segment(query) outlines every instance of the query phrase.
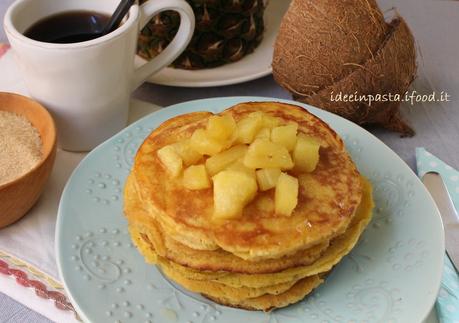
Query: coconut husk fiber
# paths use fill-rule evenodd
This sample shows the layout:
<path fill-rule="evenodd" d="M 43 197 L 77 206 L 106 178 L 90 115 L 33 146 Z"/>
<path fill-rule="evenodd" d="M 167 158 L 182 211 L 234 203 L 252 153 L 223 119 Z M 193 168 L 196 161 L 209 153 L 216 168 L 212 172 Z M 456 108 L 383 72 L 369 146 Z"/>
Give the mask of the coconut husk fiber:
<path fill-rule="evenodd" d="M 413 135 L 414 131 L 399 116 L 399 102 L 374 102 L 370 105 L 366 102 L 337 102 L 331 100 L 331 93 L 367 95 L 388 94 L 404 94 L 414 79 L 416 72 L 416 55 L 414 39 L 405 21 L 399 15 L 391 23 L 386 23 L 380 10 L 374 0 L 345 0 L 341 1 L 323 0 L 294 0 L 283 19 L 276 43 L 273 61 L 273 74 L 276 81 L 293 94 L 294 99 L 338 114 L 359 124 L 377 124 L 405 135 Z"/>

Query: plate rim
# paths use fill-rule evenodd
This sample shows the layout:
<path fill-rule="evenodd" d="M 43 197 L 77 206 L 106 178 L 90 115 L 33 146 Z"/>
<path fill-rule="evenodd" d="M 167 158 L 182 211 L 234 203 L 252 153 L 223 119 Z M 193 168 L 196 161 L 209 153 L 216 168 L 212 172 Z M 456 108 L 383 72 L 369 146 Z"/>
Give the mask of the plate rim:
<path fill-rule="evenodd" d="M 272 74 L 272 66 L 269 66 L 266 70 L 261 70 L 257 73 L 254 73 L 249 75 L 232 78 L 224 79 L 217 81 L 195 81 L 191 82 L 176 80 L 170 82 L 166 81 L 156 81 L 153 76 L 145 81 L 148 83 L 158 85 L 175 87 L 198 88 L 213 87 L 234 85 L 251 81 L 267 76 Z M 173 69 L 167 66 L 164 70 Z"/>
<path fill-rule="evenodd" d="M 82 166 L 91 155 L 96 153 L 112 140 L 113 137 L 117 136 L 128 128 L 133 127 L 156 114 L 160 114 L 173 109 L 180 109 L 180 107 L 194 104 L 198 102 L 228 101 L 234 104 L 245 102 L 277 102 L 297 105 L 317 116 L 317 114 L 330 115 L 345 123 L 348 126 L 353 126 L 358 128 L 384 148 L 386 154 L 392 154 L 402 164 L 404 169 L 414 176 L 414 180 L 423 192 L 427 194 L 429 203 L 434 209 L 432 216 L 436 218 L 439 222 L 441 230 L 439 231 L 440 237 L 440 246 L 442 251 L 441 260 L 437 265 L 437 274 L 434 278 L 435 288 L 432 299 L 428 303 L 431 305 L 425 309 L 419 310 L 422 323 L 426 319 L 434 307 L 441 285 L 445 254 L 445 238 L 443 222 L 438 208 L 432 197 L 417 175 L 398 154 L 394 151 L 381 140 L 366 129 L 355 123 L 331 112 L 303 103 L 290 100 L 271 97 L 255 96 L 226 96 L 224 97 L 217 97 L 191 100 L 178 103 L 164 107 L 147 115 L 127 126 L 122 130 L 100 144 L 90 152 L 83 158 L 72 172 L 65 185 L 60 198 L 56 219 L 56 223 L 54 239 L 57 269 L 64 288 L 72 304 L 80 317 L 85 321 L 91 322 L 79 305 L 73 296 L 64 278 L 64 273 L 62 269 L 61 247 L 59 241 L 63 218 L 62 211 L 64 202 L 64 198 L 68 195 L 68 191 L 72 180 Z M 190 113 L 185 108 L 182 113 L 176 115 Z M 335 131 L 334 127 L 330 127 Z M 211 109 L 206 111 L 212 111 Z"/>

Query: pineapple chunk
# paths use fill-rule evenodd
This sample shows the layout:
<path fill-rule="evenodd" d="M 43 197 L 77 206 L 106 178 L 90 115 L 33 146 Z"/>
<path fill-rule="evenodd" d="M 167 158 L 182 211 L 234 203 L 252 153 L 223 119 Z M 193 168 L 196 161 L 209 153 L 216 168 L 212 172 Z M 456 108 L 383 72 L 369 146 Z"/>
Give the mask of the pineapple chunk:
<path fill-rule="evenodd" d="M 255 179 L 256 179 L 256 174 L 254 169 L 246 167 L 243 162 L 243 158 L 241 158 L 233 163 L 227 167 L 226 166 L 226 170 L 231 170 L 236 171 L 243 172 Z"/>
<path fill-rule="evenodd" d="M 274 211 L 274 202 L 271 197 L 267 196 L 261 196 L 257 198 L 255 202 L 256 207 L 260 210 L 267 213 L 270 213 Z"/>
<path fill-rule="evenodd" d="M 216 115 L 210 117 L 208 121 L 207 127 L 206 129 L 209 136 L 220 141 L 227 141 L 232 137 L 235 132 L 237 127 L 235 121 L 231 115 L 226 115 L 220 116 Z"/>
<path fill-rule="evenodd" d="M 198 129 L 194 131 L 194 132 L 190 140 L 190 145 L 192 149 L 203 155 L 214 155 L 218 153 L 225 147 L 225 143 L 224 143 L 213 138 L 208 135 L 205 129 Z"/>
<path fill-rule="evenodd" d="M 275 143 L 277 143 L 287 148 L 288 151 L 292 151 L 294 148 L 297 140 L 297 136 L 296 136 L 298 128 L 298 124 L 292 124 L 294 123 L 290 124 L 273 128 L 271 132 L 271 140 Z"/>
<path fill-rule="evenodd" d="M 242 119 L 237 123 L 237 142 L 240 143 L 247 144 L 251 143 L 254 139 L 255 135 L 259 132 L 263 125 L 263 114 L 260 113 L 258 114 L 251 113 L 249 116 Z"/>
<path fill-rule="evenodd" d="M 205 164 L 207 169 L 208 173 L 212 176 L 219 172 L 238 159 L 244 156 L 247 151 L 248 147 L 245 145 L 239 145 L 231 147 L 230 149 L 221 152 L 207 159 Z"/>
<path fill-rule="evenodd" d="M 174 178 L 179 176 L 182 170 L 183 164 L 182 159 L 176 151 L 173 145 L 168 145 L 163 147 L 157 151 L 157 155 L 159 159 L 163 165 L 171 175 Z"/>
<path fill-rule="evenodd" d="M 293 155 L 295 166 L 295 170 L 302 172 L 310 172 L 314 171 L 319 161 L 320 156 L 319 155 L 320 144 L 314 139 L 301 134 L 298 137 L 293 153 Z"/>
<path fill-rule="evenodd" d="M 176 151 L 182 159 L 184 164 L 187 166 L 192 165 L 196 163 L 200 160 L 202 159 L 203 155 L 196 151 L 191 147 L 191 144 L 189 139 L 181 141 L 180 141 L 174 144 L 173 145 Z"/>
<path fill-rule="evenodd" d="M 256 134 L 255 139 L 265 139 L 269 140 L 271 136 L 271 130 L 272 129 L 264 127 L 266 128 L 263 128 Z"/>
<path fill-rule="evenodd" d="M 281 173 L 278 180 L 275 191 L 275 213 L 281 215 L 286 216 L 290 216 L 297 205 L 298 201 L 298 194 L 299 186 L 298 179 L 289 175 L 285 173 Z"/>
<path fill-rule="evenodd" d="M 291 169 L 294 165 L 290 155 L 286 148 L 283 146 L 269 141 L 265 139 L 256 139 L 249 147 L 248 151 L 244 158 L 244 166 L 255 169 L 260 168 L 279 168 L 283 170 Z"/>
<path fill-rule="evenodd" d="M 276 185 L 281 172 L 280 168 L 265 168 L 256 171 L 258 186 L 261 191 L 265 191 L 274 188 Z"/>
<path fill-rule="evenodd" d="M 255 179 L 242 172 L 226 170 L 219 173 L 213 177 L 214 193 L 214 212 L 213 216 L 215 219 L 222 220 L 239 218 L 242 214 L 243 209 L 255 196 L 257 192 L 257 184 Z"/>
<path fill-rule="evenodd" d="M 276 117 L 265 114 L 264 113 L 263 120 L 263 127 L 272 128 L 273 128 L 279 125 L 280 123 L 280 119 Z"/>
<path fill-rule="evenodd" d="M 207 174 L 206 167 L 203 165 L 194 165 L 189 167 L 184 170 L 183 179 L 183 184 L 187 189 L 194 190 L 199 190 L 211 187 L 210 186 L 210 182 L 209 178 Z"/>

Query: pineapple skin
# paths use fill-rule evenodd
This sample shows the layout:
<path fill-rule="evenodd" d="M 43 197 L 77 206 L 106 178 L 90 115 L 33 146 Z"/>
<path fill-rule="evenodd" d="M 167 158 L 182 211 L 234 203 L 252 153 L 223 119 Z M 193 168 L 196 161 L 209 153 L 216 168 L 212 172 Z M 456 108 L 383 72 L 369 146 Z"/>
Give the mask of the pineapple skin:
<path fill-rule="evenodd" d="M 263 17 L 265 6 L 263 0 L 186 0 L 192 7 L 196 17 L 196 28 L 191 41 L 186 50 L 172 63 L 172 67 L 191 70 L 216 67 L 239 60 L 248 54 L 252 53 L 262 40 L 264 29 L 264 22 Z M 180 17 L 176 12 L 166 11 L 153 18 L 144 28 L 139 35 L 138 48 L 138 55 L 148 60 L 158 55 L 172 40 L 177 32 L 180 22 Z M 141 0 L 141 4 L 147 0 Z"/>

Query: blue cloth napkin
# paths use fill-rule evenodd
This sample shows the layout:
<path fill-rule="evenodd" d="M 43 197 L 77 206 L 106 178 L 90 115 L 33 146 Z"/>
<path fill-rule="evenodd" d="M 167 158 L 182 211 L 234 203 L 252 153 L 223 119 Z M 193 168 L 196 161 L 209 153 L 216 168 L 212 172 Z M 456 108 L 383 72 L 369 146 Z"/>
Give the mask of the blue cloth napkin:
<path fill-rule="evenodd" d="M 441 287 L 436 304 L 436 309 L 438 318 L 441 323 L 459 323 L 459 275 L 455 270 L 449 258 L 445 256 L 445 262 L 442 280 Z M 456 209 L 459 210 L 459 172 L 439 159 L 423 148 L 416 148 L 417 172 L 420 178 L 426 173 L 430 171 L 434 171 L 440 174 L 447 187 Z"/>

